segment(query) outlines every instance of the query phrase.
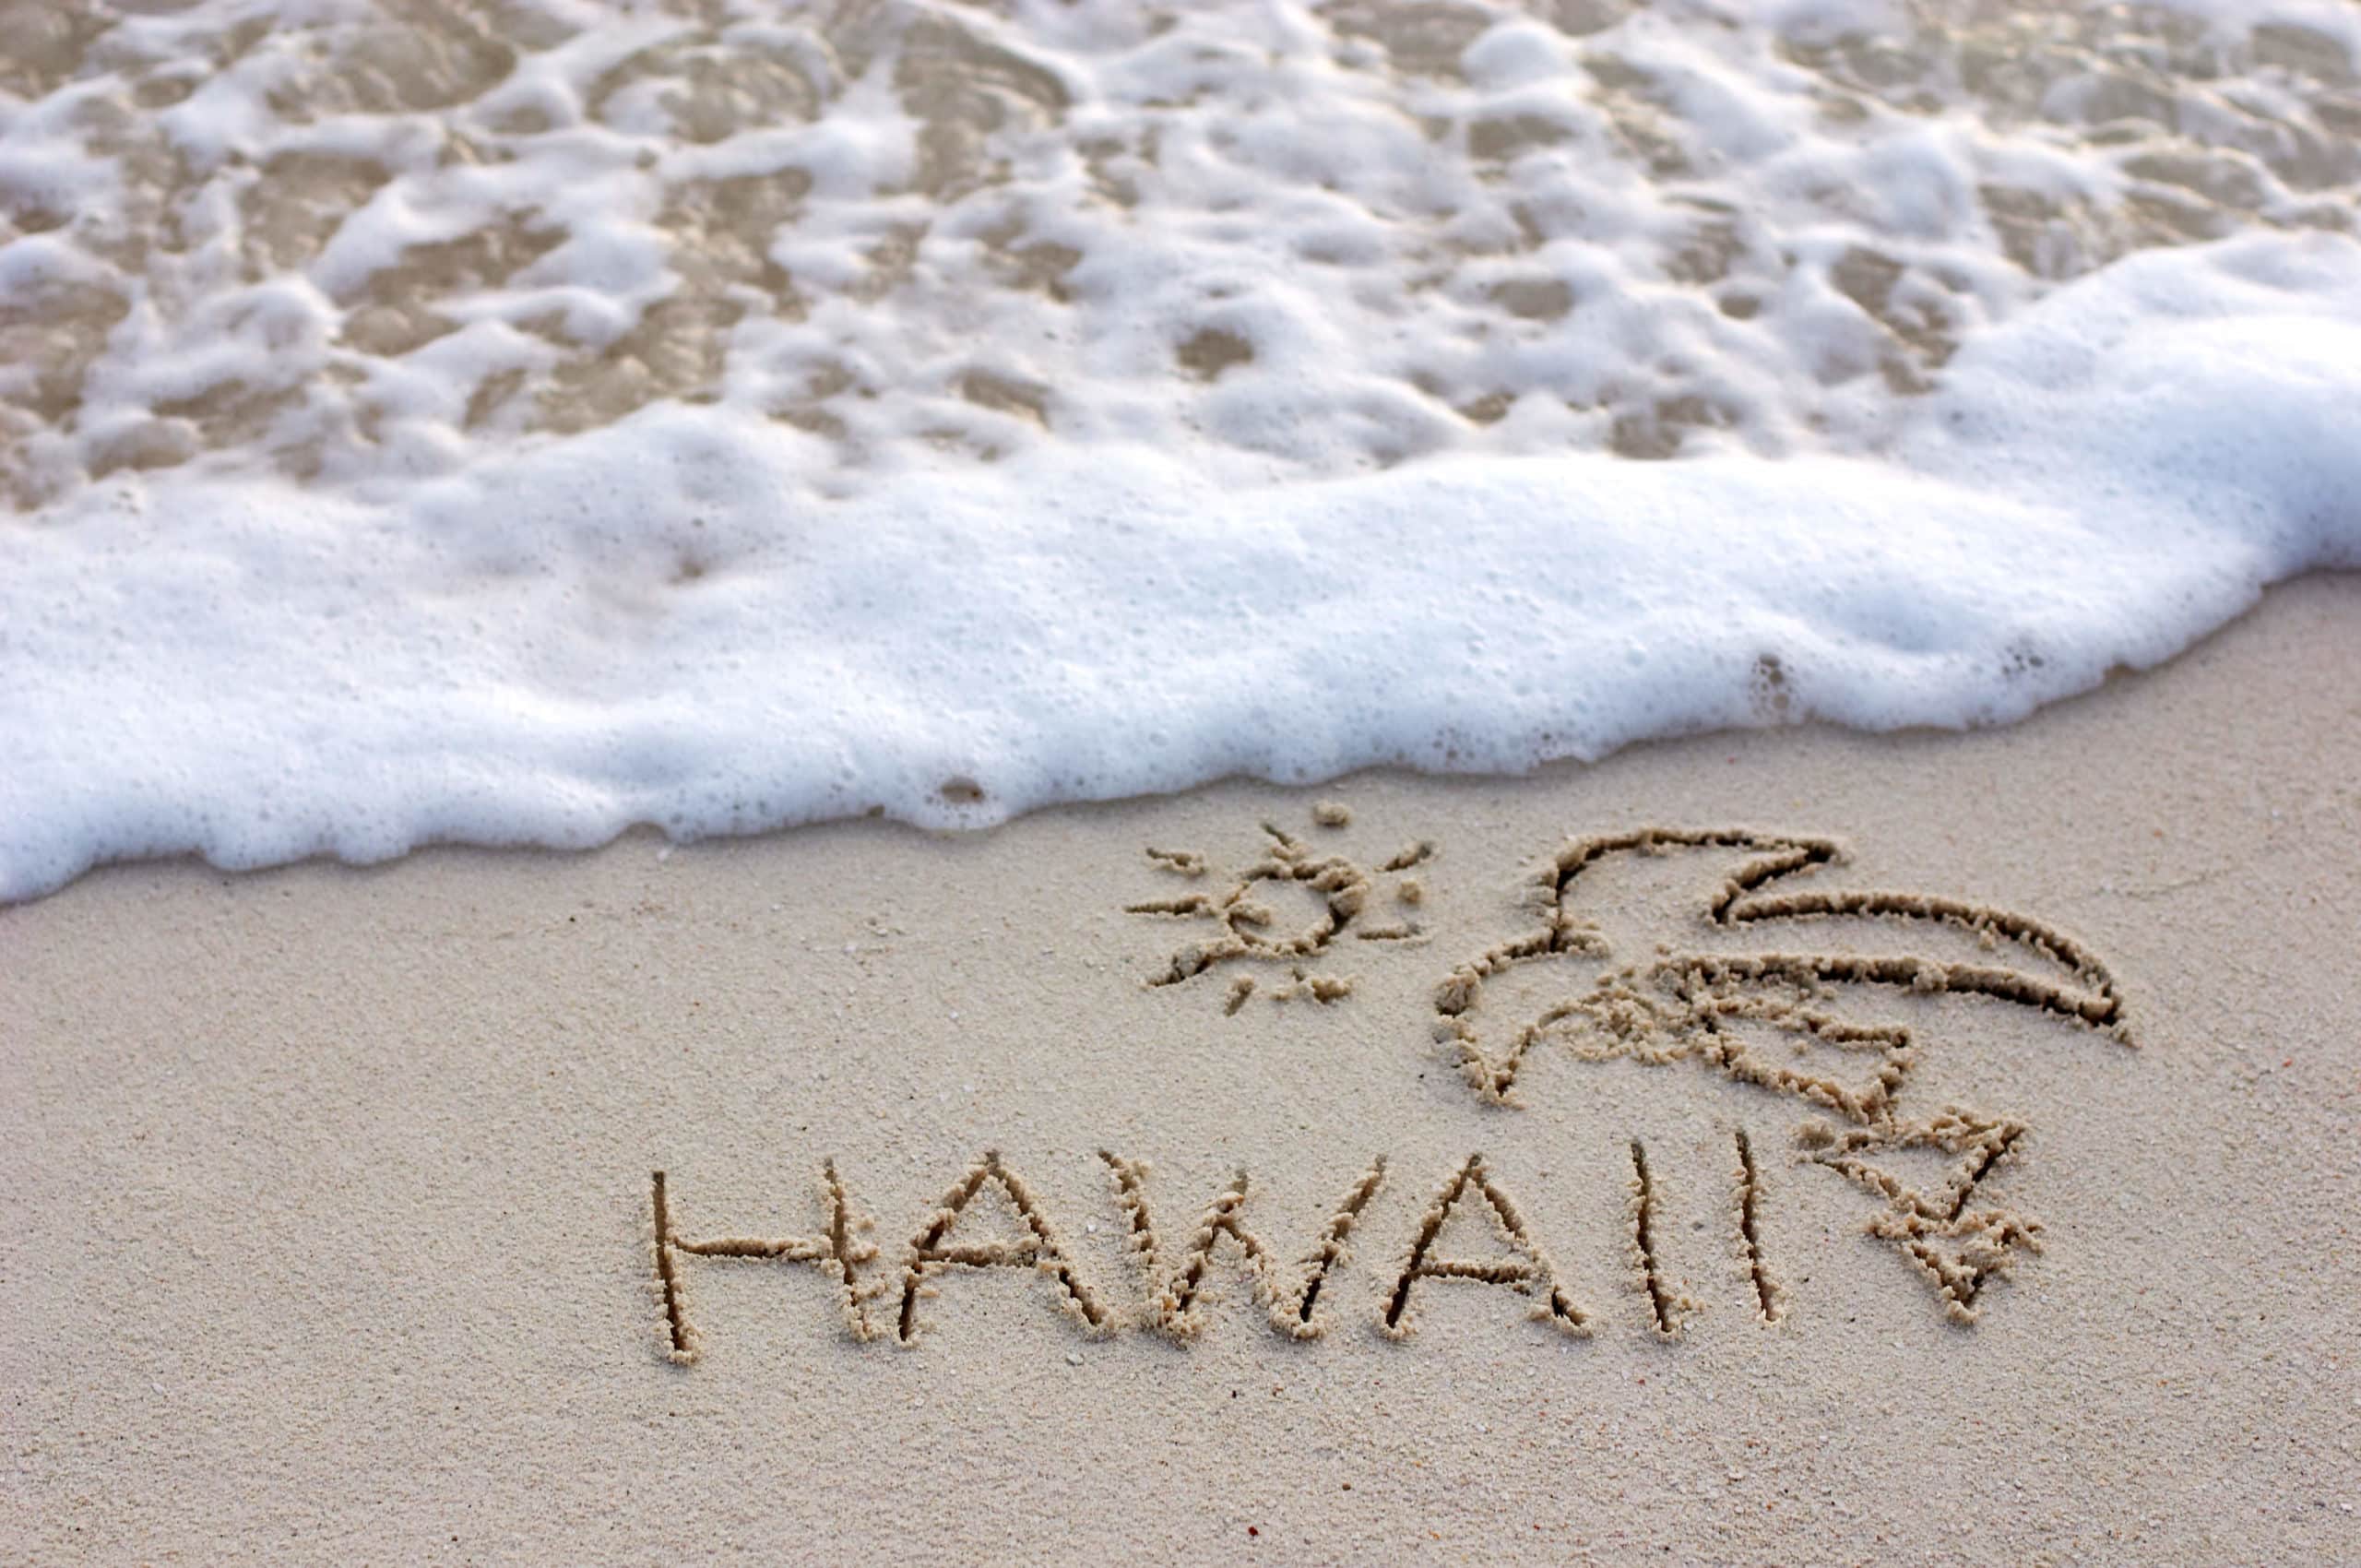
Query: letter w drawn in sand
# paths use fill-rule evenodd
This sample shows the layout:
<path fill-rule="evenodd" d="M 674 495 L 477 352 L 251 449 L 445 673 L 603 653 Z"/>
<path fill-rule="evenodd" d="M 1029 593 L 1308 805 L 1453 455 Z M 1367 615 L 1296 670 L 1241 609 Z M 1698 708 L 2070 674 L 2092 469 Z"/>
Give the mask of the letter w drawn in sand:
<path fill-rule="evenodd" d="M 1216 1246 L 1227 1240 L 1240 1254 L 1253 1291 L 1275 1330 L 1298 1339 L 1315 1339 L 1325 1333 L 1332 1318 L 1322 1310 L 1322 1294 L 1333 1273 L 1349 1260 L 1349 1241 L 1362 1213 L 1382 1184 L 1386 1162 L 1381 1155 L 1351 1187 L 1318 1233 L 1315 1245 L 1290 1274 L 1243 1219 L 1250 1178 L 1242 1168 L 1206 1210 L 1177 1258 L 1164 1258 L 1147 1200 L 1148 1167 L 1101 1149 L 1100 1156 L 1113 1178 L 1133 1252 L 1147 1276 L 1151 1294 L 1145 1319 L 1170 1337 L 1185 1341 L 1202 1333 L 1206 1320 L 1201 1304 L 1210 1293 L 1208 1277 Z"/>
<path fill-rule="evenodd" d="M 1513 1106 L 1520 1075 L 1539 1047 L 1556 1044 L 1582 1062 L 1627 1057 L 1653 1065 L 1691 1059 L 1735 1080 L 1820 1106 L 1851 1126 L 1806 1125 L 1797 1134 L 1808 1158 L 1838 1172 L 1887 1205 L 1869 1227 L 1924 1272 L 1955 1319 L 1972 1320 L 1983 1284 L 2008 1270 L 2017 1250 L 2038 1252 L 2037 1223 L 1976 1199 L 1980 1182 L 2020 1152 L 2024 1124 L 1951 1106 L 1935 1118 L 1905 1119 L 1895 1109 L 1917 1055 L 1907 1028 L 1845 1023 L 1824 1010 L 1845 987 L 1977 997 L 2038 1011 L 2130 1043 L 2120 996 L 2106 967 L 2085 946 L 2044 922 L 2012 912 L 1924 894 L 1819 888 L 1810 879 L 1845 857 L 1831 839 L 1730 830 L 1647 829 L 1569 842 L 1525 884 L 1533 926 L 1455 968 L 1434 992 L 1435 1030 L 1480 1097 Z M 1730 849 L 1750 856 L 1696 911 L 1708 933 L 1821 932 L 1844 921 L 1948 929 L 2010 960 L 1957 961 L 1799 945 L 1741 953 L 1660 948 L 1643 957 L 1620 955 L 1582 901 L 1585 874 L 1613 857 Z M 1566 965 L 1580 973 L 1577 988 L 1488 1039 L 1482 1029 L 1485 992 L 1505 974 L 1538 965 Z M 1909 1189 L 1876 1163 L 1880 1152 L 1931 1149 L 1955 1158 L 1940 1191 Z M 1823 1061 L 1829 1051 L 1864 1063 L 1851 1077 L 1796 1065 L 1807 1052 Z M 1766 1030 L 1797 1050 L 1777 1054 L 1749 1037 Z"/>

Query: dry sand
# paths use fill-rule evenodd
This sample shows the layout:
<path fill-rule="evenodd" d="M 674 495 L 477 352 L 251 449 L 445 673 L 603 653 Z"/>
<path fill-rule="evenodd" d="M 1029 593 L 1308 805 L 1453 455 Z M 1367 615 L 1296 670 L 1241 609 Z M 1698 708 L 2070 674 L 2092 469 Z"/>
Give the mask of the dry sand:
<path fill-rule="evenodd" d="M 872 822 L 671 850 L 644 837 L 587 856 L 440 851 L 389 866 L 228 876 L 189 864 L 120 867 L 0 917 L 0 1557 L 36 1562 L 1167 1560 L 2196 1562 L 2361 1559 L 2355 919 L 2361 890 L 2361 579 L 2305 581 L 2186 658 L 2001 732 L 1872 738 L 1810 729 L 1700 738 L 1512 782 L 1366 777 L 1312 792 L 1248 785 L 1038 815 L 979 837 L 938 839 Z M 1653 826 L 1755 831 L 1751 843 L 1599 855 L 1554 888 L 1533 876 L 1567 841 Z M 1743 872 L 1818 836 L 1849 856 L 1791 876 Z M 1490 1104 L 1519 1026 L 1571 1000 Z M 663 1170 L 669 1244 L 659 1271 L 651 1172 Z M 1851 888 L 1958 901 L 1847 905 Z M 1538 940 L 1530 962 L 1475 961 Z"/>

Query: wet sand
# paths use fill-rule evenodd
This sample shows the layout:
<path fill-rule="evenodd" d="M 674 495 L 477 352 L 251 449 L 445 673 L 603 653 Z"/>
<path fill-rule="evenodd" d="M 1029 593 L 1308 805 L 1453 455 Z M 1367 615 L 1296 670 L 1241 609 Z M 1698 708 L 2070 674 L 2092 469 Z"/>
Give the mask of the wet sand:
<path fill-rule="evenodd" d="M 15 1202 L 0 1247 L 6 1556 L 39 1562 L 848 1560 L 1627 1561 L 2167 1562 L 2336 1558 L 2354 1535 L 2357 1059 L 2351 921 L 2361 869 L 2361 579 L 2308 578 L 2175 662 L 1996 732 L 1872 737 L 1812 729 L 1701 737 L 1511 781 L 1368 775 L 1310 792 L 1251 784 L 1036 815 L 968 837 L 860 823 L 673 849 L 642 836 L 587 855 L 438 849 L 374 870 L 320 864 L 241 876 L 182 863 L 116 867 L 0 915 L 0 1177 Z M 1657 826 L 1725 842 L 1617 847 L 1545 873 L 1567 844 Z"/>

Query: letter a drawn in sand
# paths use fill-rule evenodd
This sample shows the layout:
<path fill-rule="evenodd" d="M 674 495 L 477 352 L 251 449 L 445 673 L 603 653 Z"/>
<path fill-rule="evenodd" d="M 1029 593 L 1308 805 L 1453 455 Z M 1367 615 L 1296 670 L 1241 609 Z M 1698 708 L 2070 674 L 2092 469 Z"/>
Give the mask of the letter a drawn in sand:
<path fill-rule="evenodd" d="M 1506 1288 L 1536 1300 L 1530 1316 L 1572 1335 L 1586 1336 L 1591 1332 L 1588 1317 L 1560 1284 L 1555 1267 L 1532 1238 L 1516 1206 L 1493 1180 L 1479 1152 L 1451 1172 L 1420 1223 L 1405 1265 L 1388 1294 L 1382 1317 L 1382 1328 L 1390 1338 L 1406 1339 L 1417 1327 L 1412 1298 L 1415 1288 L 1422 1280 L 1465 1280 Z M 1491 1260 L 1448 1259 L 1434 1255 L 1437 1243 L 1455 1209 L 1472 1191 L 1513 1255 Z"/>
<path fill-rule="evenodd" d="M 1057 1285 L 1062 1310 L 1095 1335 L 1112 1331 L 1110 1315 L 1076 1272 L 1069 1253 L 1026 1183 L 1004 1165 L 997 1150 L 988 1152 L 953 1186 L 910 1242 L 904 1267 L 896 1336 L 901 1345 L 912 1345 L 921 1331 L 919 1301 L 937 1293 L 929 1277 L 951 1267 L 1034 1269 Z M 977 1243 L 955 1243 L 948 1239 L 968 1206 L 987 1184 L 997 1187 L 1021 1225 L 1019 1236 Z"/>

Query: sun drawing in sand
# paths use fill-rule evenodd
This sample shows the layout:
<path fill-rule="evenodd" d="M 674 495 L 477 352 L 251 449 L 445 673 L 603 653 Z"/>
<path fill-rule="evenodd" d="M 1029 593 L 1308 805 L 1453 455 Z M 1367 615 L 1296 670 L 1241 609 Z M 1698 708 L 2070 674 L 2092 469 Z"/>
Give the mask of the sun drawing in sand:
<path fill-rule="evenodd" d="M 1415 914 L 1424 897 L 1423 882 L 1414 873 L 1435 853 L 1431 842 L 1414 841 L 1372 869 L 1336 853 L 1320 853 L 1311 843 L 1266 822 L 1263 852 L 1233 875 L 1220 878 L 1199 852 L 1149 848 L 1146 857 L 1167 874 L 1204 885 L 1199 891 L 1126 906 L 1129 913 L 1204 923 L 1213 929 L 1179 947 L 1147 982 L 1151 986 L 1182 985 L 1224 968 L 1232 971 L 1224 1010 L 1234 1016 L 1258 992 L 1275 1002 L 1339 1003 L 1353 992 L 1353 979 L 1336 969 L 1339 941 L 1416 945 L 1425 936 Z M 1309 897 L 1313 905 L 1307 924 L 1288 929 L 1271 901 L 1291 889 Z M 1313 824 L 1325 833 L 1348 827 L 1351 814 L 1339 803 L 1324 802 L 1313 808 Z"/>

